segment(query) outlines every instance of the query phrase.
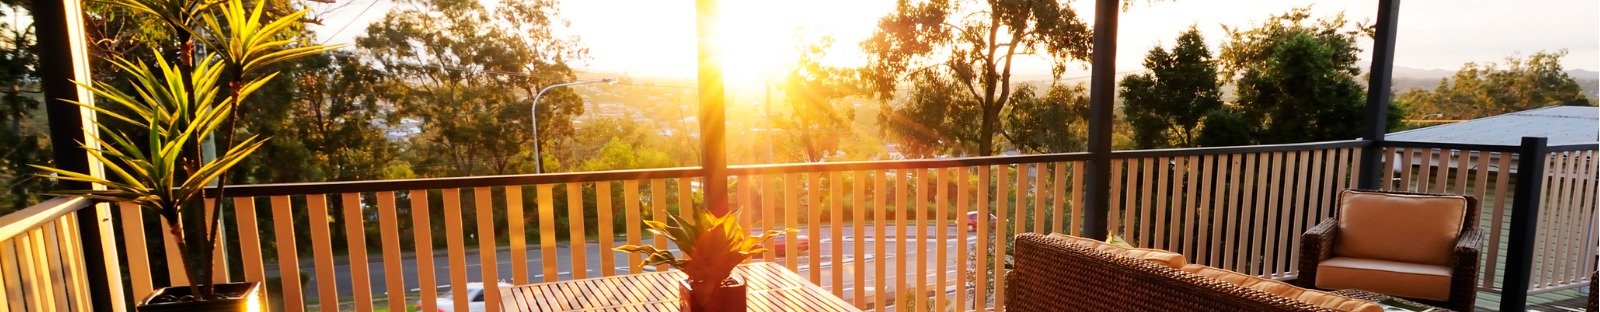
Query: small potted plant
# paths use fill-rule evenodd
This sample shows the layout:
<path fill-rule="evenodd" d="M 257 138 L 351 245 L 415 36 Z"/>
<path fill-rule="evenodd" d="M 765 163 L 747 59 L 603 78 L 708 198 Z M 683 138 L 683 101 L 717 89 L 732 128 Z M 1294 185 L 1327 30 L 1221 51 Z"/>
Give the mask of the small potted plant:
<path fill-rule="evenodd" d="M 78 83 L 115 110 L 80 102 L 74 103 L 98 113 L 93 142 L 81 142 L 81 147 L 103 165 L 105 177 L 42 166 L 40 177 L 89 183 L 102 189 L 58 191 L 56 195 L 85 197 L 99 201 L 128 203 L 155 213 L 171 230 L 167 234 L 176 244 L 189 285 L 176 285 L 156 290 L 138 302 L 138 311 L 259 311 L 260 281 L 241 283 L 213 283 L 213 252 L 219 243 L 217 225 L 221 214 L 220 207 L 205 208 L 206 188 L 216 182 L 215 197 L 222 197 L 228 170 L 264 144 L 265 138 L 253 136 L 234 143 L 236 109 L 250 94 L 279 74 L 266 66 L 333 48 L 290 39 L 292 27 L 308 11 L 301 11 L 273 18 L 263 17 L 268 5 L 264 0 L 248 4 L 240 0 L 106 0 L 110 4 L 148 16 L 166 26 L 175 42 L 150 45 L 157 50 L 152 61 L 130 60 L 116 55 L 111 62 L 128 78 L 126 91 L 109 82 Z M 204 162 L 200 145 L 214 137 L 224 146 L 217 158 Z M 123 129 L 107 125 L 113 120 L 138 128 Z M 197 42 L 208 52 L 197 54 Z"/>
<path fill-rule="evenodd" d="M 738 210 L 732 211 L 722 216 L 717 216 L 701 209 L 695 209 L 691 214 L 692 220 L 684 220 L 674 215 L 669 215 L 669 222 L 645 221 L 651 232 L 664 236 L 677 245 L 682 254 L 681 258 L 666 250 L 658 250 L 651 246 L 629 245 L 614 248 L 615 251 L 645 254 L 643 265 L 650 266 L 666 264 L 684 272 L 687 278 L 679 281 L 681 310 L 687 312 L 711 312 L 734 311 L 741 312 L 746 310 L 746 285 L 741 277 L 731 274 L 737 265 L 767 250 L 759 245 L 770 237 L 781 235 L 786 231 L 770 230 L 751 237 L 738 223 Z"/>

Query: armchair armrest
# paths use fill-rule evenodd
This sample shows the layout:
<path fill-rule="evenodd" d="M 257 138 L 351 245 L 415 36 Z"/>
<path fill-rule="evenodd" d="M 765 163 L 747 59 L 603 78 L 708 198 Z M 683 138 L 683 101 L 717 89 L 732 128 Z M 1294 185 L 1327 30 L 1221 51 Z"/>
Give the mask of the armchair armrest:
<path fill-rule="evenodd" d="M 1453 252 L 1454 262 L 1452 273 L 1450 296 L 1449 303 L 1454 306 L 1449 308 L 1459 311 L 1469 311 L 1475 302 L 1476 294 L 1476 286 L 1479 276 L 1480 261 L 1485 239 L 1484 231 L 1476 227 L 1469 227 L 1461 233 Z"/>
<path fill-rule="evenodd" d="M 1329 218 L 1322 221 L 1318 225 L 1307 230 L 1302 236 L 1302 243 L 1298 265 L 1299 271 L 1296 281 L 1299 286 L 1307 288 L 1315 288 L 1315 283 L 1318 264 L 1323 261 L 1332 257 L 1332 248 L 1337 235 L 1337 219 Z"/>

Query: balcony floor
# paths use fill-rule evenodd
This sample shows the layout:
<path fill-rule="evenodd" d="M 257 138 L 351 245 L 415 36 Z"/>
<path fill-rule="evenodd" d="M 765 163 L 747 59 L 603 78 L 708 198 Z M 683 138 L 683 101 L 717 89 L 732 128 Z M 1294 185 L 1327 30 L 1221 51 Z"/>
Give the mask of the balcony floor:
<path fill-rule="evenodd" d="M 1594 290 L 1583 291 L 1589 287 L 1581 287 L 1531 295 L 1528 299 L 1528 311 L 1554 312 L 1577 311 L 1584 311 L 1589 292 Z M 1477 303 L 1478 311 L 1499 311 L 1500 297 L 1497 293 L 1479 292 Z"/>

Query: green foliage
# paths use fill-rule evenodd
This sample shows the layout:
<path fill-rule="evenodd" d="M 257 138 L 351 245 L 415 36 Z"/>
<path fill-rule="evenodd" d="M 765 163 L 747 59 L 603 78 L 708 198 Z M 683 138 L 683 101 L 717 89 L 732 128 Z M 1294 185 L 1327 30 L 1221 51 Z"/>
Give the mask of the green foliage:
<path fill-rule="evenodd" d="M 1407 107 L 1415 112 L 1415 116 L 1425 116 L 1429 119 L 1464 120 L 1486 117 L 1548 106 L 1564 105 L 1593 106 L 1594 102 L 1583 94 L 1580 85 L 1564 72 L 1559 60 L 1567 54 L 1565 50 L 1554 52 L 1538 52 L 1526 58 L 1514 55 L 1505 58 L 1504 67 L 1496 63 L 1467 63 L 1451 78 L 1442 79 L 1435 90 L 1410 89 L 1395 96 L 1395 104 Z"/>
<path fill-rule="evenodd" d="M 1177 42 L 1170 53 L 1161 47 L 1155 47 L 1147 55 L 1143 63 L 1149 72 L 1124 78 L 1121 84 L 1124 115 L 1132 129 L 1134 146 L 1140 149 L 1182 147 L 1196 147 L 1202 118 L 1205 114 L 1222 106 L 1215 62 L 1200 33 L 1192 26 L 1178 37 Z"/>
<path fill-rule="evenodd" d="M 207 214 L 200 199 L 203 189 L 226 174 L 228 170 L 261 146 L 265 139 L 253 135 L 235 144 L 230 133 L 223 143 L 226 149 L 218 158 L 202 163 L 198 145 L 232 124 L 237 106 L 278 73 L 261 69 L 271 64 L 326 51 L 328 47 L 278 38 L 306 12 L 297 12 L 274 19 L 263 19 L 264 2 L 245 3 L 240 0 L 201 4 L 188 1 L 158 0 L 115 0 L 114 4 L 162 19 L 178 39 L 186 38 L 200 30 L 198 22 L 203 15 L 212 39 L 206 47 L 212 53 L 192 55 L 193 43 L 179 40 L 175 45 L 184 48 L 175 59 L 156 54 L 151 62 L 114 58 L 111 62 L 128 76 L 131 92 L 104 81 L 78 83 L 123 113 L 84 103 L 74 103 L 96 112 L 103 119 L 97 120 L 93 140 L 79 145 L 102 164 L 108 178 L 42 166 L 42 177 L 95 184 L 105 189 L 61 191 L 57 194 L 132 204 L 157 213 L 172 229 L 189 281 L 210 281 L 213 250 L 217 245 L 217 224 L 222 213 Z M 141 127 L 131 134 L 105 124 L 112 119 Z M 200 300 L 212 299 L 210 286 L 196 289 Z"/>
<path fill-rule="evenodd" d="M 531 99 L 542 87 L 576 80 L 567 62 L 583 58 L 587 53 L 574 39 L 556 35 L 555 28 L 564 25 L 552 0 L 527 0 L 499 1 L 493 10 L 471 0 L 408 0 L 368 27 L 367 34 L 356 39 L 358 47 L 391 75 L 385 80 L 394 87 L 386 95 L 404 117 L 422 121 L 420 135 L 412 136 L 413 171 L 422 176 L 463 176 L 531 172 L 534 167 L 530 144 L 539 144 L 543 150 L 555 150 L 560 138 L 572 135 L 572 120 L 583 113 L 582 100 L 569 88 L 556 88 L 540 97 L 537 110 L 539 142 L 534 142 L 530 111 Z"/>
<path fill-rule="evenodd" d="M 819 162 L 833 159 L 842 149 L 841 142 L 852 136 L 851 124 L 855 118 L 854 111 L 848 106 L 841 106 L 837 101 L 852 94 L 854 85 L 853 74 L 850 70 L 823 65 L 820 61 L 825 55 L 825 50 L 831 48 L 834 39 L 826 36 L 813 40 L 807 39 L 802 35 L 796 34 L 797 40 L 806 43 L 796 47 L 797 57 L 789 67 L 782 82 L 781 89 L 785 92 L 784 101 L 789 107 L 789 115 L 775 117 L 775 124 L 784 130 L 781 135 L 796 148 L 792 158 L 808 162 Z"/>
<path fill-rule="evenodd" d="M 1342 14 L 1329 19 L 1321 19 L 1309 24 L 1309 8 L 1298 8 L 1281 15 L 1276 15 L 1259 25 L 1249 29 L 1226 28 L 1231 40 L 1223 46 L 1220 58 L 1222 79 L 1237 79 L 1238 112 L 1250 128 L 1251 143 L 1268 144 L 1352 139 L 1359 136 L 1365 92 L 1356 78 L 1359 74 L 1357 39 L 1364 33 L 1370 33 L 1370 28 L 1359 26 L 1349 30 Z"/>
<path fill-rule="evenodd" d="M 49 180 L 34 176 L 36 170 L 27 164 L 47 162 L 50 150 L 44 135 L 48 130 L 33 125 L 34 113 L 40 109 L 39 102 L 29 89 L 36 88 L 38 84 L 29 82 L 36 74 L 38 60 L 33 49 L 34 34 L 30 25 L 15 25 L 0 19 L 0 89 L 0 136 L 0 187 L 0 216 L 40 201 L 43 194 L 50 186 Z M 7 3 L 0 8 L 17 9 L 17 7 Z M 15 12 L 11 10 L 0 10 L 0 16 L 4 16 L 4 12 Z"/>
<path fill-rule="evenodd" d="M 996 141 L 1001 135 L 1001 113 L 1013 103 L 1012 67 L 1014 56 L 1030 54 L 1045 56 L 1052 62 L 1052 73 L 1059 78 L 1069 61 L 1088 60 L 1091 35 L 1089 28 L 1069 5 L 1053 0 L 963 1 L 958 0 L 937 0 L 919 2 L 901 1 L 893 12 L 879 20 L 877 32 L 860 44 L 870 60 L 863 70 L 863 87 L 881 99 L 892 99 L 901 83 L 909 83 L 910 97 L 897 107 L 887 107 L 879 113 L 887 133 L 910 155 L 946 154 L 989 156 L 999 151 Z"/>
<path fill-rule="evenodd" d="M 1012 145 L 1021 150 L 1033 153 L 1061 153 L 1084 151 L 1087 136 L 1087 115 L 1089 97 L 1085 87 L 1082 83 L 1071 86 L 1053 84 L 1043 96 L 1036 95 L 1035 87 L 1026 84 L 1017 90 L 1013 98 L 1013 103 L 1004 120 L 1004 134 Z"/>
<path fill-rule="evenodd" d="M 671 167 L 672 163 L 666 153 L 656 150 L 637 148 L 624 142 L 619 138 L 614 138 L 601 148 L 597 156 L 592 156 L 583 161 L 576 169 L 576 171 L 597 171 L 657 168 Z"/>
<path fill-rule="evenodd" d="M 1288 12 L 1270 17 L 1260 24 L 1248 29 L 1223 26 L 1230 39 L 1222 46 L 1217 60 L 1223 82 L 1233 82 L 1250 70 L 1264 68 L 1279 45 L 1298 35 L 1311 36 L 1316 41 L 1327 45 L 1328 61 L 1332 63 L 1336 71 L 1349 76 L 1361 75 L 1359 64 L 1361 50 L 1356 43 L 1359 38 L 1372 36 L 1374 29 L 1371 25 L 1350 25 L 1342 13 L 1329 18 L 1311 19 L 1309 6 L 1292 9 Z"/>
<path fill-rule="evenodd" d="M 1251 125 L 1244 119 L 1242 114 L 1229 107 L 1222 107 L 1207 112 L 1204 118 L 1205 126 L 1200 129 L 1195 142 L 1198 146 L 1212 147 L 1217 146 L 1239 146 L 1251 144 Z"/>

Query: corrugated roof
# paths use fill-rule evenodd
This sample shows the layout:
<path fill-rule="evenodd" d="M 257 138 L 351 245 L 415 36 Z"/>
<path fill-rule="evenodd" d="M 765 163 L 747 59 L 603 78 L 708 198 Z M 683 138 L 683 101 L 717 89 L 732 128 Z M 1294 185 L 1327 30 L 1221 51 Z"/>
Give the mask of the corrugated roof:
<path fill-rule="evenodd" d="M 1522 137 L 1547 137 L 1549 145 L 1564 145 L 1600 142 L 1600 107 L 1566 106 L 1553 106 L 1448 124 L 1386 134 L 1386 140 L 1468 144 L 1519 145 Z"/>

